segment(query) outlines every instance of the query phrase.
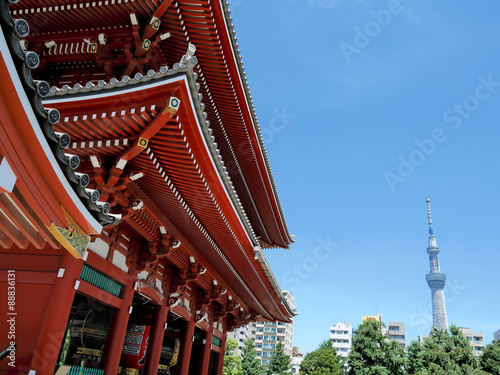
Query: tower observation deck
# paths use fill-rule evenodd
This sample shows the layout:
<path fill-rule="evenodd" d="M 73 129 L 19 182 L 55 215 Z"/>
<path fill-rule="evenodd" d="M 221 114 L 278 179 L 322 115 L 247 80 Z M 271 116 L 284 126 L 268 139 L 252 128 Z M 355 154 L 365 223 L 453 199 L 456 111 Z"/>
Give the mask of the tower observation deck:
<path fill-rule="evenodd" d="M 443 289 L 446 281 L 446 275 L 441 272 L 440 268 L 438 255 L 440 251 L 436 243 L 436 239 L 433 232 L 430 203 L 430 198 L 426 198 L 428 216 L 429 232 L 427 252 L 429 254 L 430 272 L 426 276 L 426 280 L 431 290 L 433 319 L 433 327 L 440 329 L 448 329 L 448 325 L 446 309 Z"/>

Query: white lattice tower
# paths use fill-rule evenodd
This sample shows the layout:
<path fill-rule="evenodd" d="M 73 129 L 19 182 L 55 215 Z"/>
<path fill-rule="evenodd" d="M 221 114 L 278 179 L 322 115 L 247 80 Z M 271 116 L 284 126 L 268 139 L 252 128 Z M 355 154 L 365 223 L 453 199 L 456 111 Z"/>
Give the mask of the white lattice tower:
<path fill-rule="evenodd" d="M 431 290 L 433 318 L 433 327 L 441 329 L 448 329 L 448 323 L 443 289 L 446 281 L 446 275 L 440 271 L 440 268 L 438 255 L 440 251 L 436 243 L 436 239 L 433 233 L 430 203 L 430 198 L 426 198 L 428 215 L 429 229 L 429 244 L 427 248 L 427 253 L 429 254 L 430 268 L 430 272 L 426 276 L 426 280 Z"/>

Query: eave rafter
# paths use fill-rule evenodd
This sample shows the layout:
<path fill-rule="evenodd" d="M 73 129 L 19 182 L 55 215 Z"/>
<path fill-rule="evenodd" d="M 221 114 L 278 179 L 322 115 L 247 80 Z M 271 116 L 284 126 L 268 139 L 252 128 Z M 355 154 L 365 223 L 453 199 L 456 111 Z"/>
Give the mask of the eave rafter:
<path fill-rule="evenodd" d="M 223 255 L 223 252 L 233 251 L 234 246 L 228 246 L 225 244 L 219 247 L 214 240 L 216 238 L 217 243 L 221 243 L 220 234 L 220 230 L 226 231 L 226 238 L 222 241 L 228 241 L 237 242 L 236 247 L 245 258 L 243 263 L 250 264 L 254 264 L 251 260 L 253 257 L 253 246 L 260 244 L 253 233 L 244 234 L 248 228 L 244 229 L 241 228 L 241 223 L 235 226 L 238 220 L 235 221 L 235 217 L 221 217 L 221 212 L 226 215 L 230 212 L 234 212 L 234 209 L 240 210 L 241 204 L 237 201 L 231 202 L 225 202 L 226 207 L 219 207 L 213 205 L 214 197 L 226 194 L 231 195 L 234 189 L 232 186 L 231 180 L 227 174 L 227 171 L 223 168 L 224 164 L 223 163 L 221 168 L 218 153 L 220 152 L 217 150 L 217 154 L 212 155 L 215 161 L 215 164 L 220 171 L 216 172 L 223 176 L 223 180 L 224 185 L 221 187 L 220 185 L 210 193 L 210 191 L 206 196 L 208 189 L 203 185 L 214 183 L 211 181 L 205 179 L 202 185 L 197 186 L 199 179 L 203 175 L 181 175 L 183 168 L 177 170 L 175 166 L 169 165 L 173 160 L 182 161 L 184 157 L 180 154 L 169 160 L 168 154 L 163 154 L 155 149 L 156 145 L 154 145 L 156 139 L 161 139 L 157 137 L 166 137 L 167 140 L 173 137 L 162 130 L 158 132 L 154 139 L 152 140 L 153 146 L 152 152 L 148 153 L 150 161 L 146 159 L 149 165 L 153 164 L 156 170 L 152 170 L 160 176 L 160 180 L 170 188 L 189 218 L 198 226 L 199 223 L 204 223 L 211 219 L 210 215 L 214 215 L 210 211 L 200 210 L 196 211 L 199 207 L 201 201 L 201 207 L 205 207 L 204 205 L 208 205 L 207 207 L 212 207 L 216 214 L 224 224 L 221 223 L 220 228 L 211 229 L 217 232 L 212 232 L 213 236 L 207 236 L 204 234 L 206 241 L 213 241 L 215 246 L 214 248 L 215 252 Z M 142 153 L 127 162 L 127 171 L 134 171 L 134 173 L 142 170 L 143 166 L 145 166 L 144 153 Z M 249 221 L 244 214 L 243 216 L 244 210 L 243 209 L 236 215 L 240 215 L 243 225 Z M 264 314 L 269 316 L 276 315 L 276 313 L 270 314 L 266 312 L 266 308 L 253 306 Z M 240 264 L 235 264 L 232 271 L 236 275 L 241 272 L 234 270 L 235 266 L 239 270 L 242 266 L 241 262 L 244 260 L 240 259 Z M 250 245 L 247 243 L 237 243 L 246 237 L 250 237 Z M 180 185 L 171 179 L 168 182 L 164 177 L 170 177 L 169 174 L 172 174 L 172 178 L 176 178 Z M 190 191 L 190 195 L 182 191 L 182 186 L 189 187 Z M 151 171 L 144 170 L 145 175 L 149 177 L 148 184 L 151 180 Z M 201 113 L 199 108 L 196 108 L 192 111 L 199 116 L 203 116 Z M 231 228 L 235 228 L 239 226 L 239 233 L 231 233 Z M 93 85 L 91 85 L 82 89 L 82 95 L 84 90 L 88 89 L 89 91 L 93 90 Z M 193 159 L 193 155 L 186 155 L 186 161 Z M 279 301 L 276 301 L 276 298 L 272 297 L 273 302 L 278 305 L 278 311 L 279 309 Z M 106 182 L 111 181 L 108 177 L 102 178 Z M 198 160 L 192 162 L 196 165 L 202 161 Z M 201 120 L 199 126 L 203 126 L 205 121 Z M 210 138 L 204 142 L 208 142 L 211 148 Z M 206 227 L 202 224 L 201 224 L 201 229 Z M 227 262 L 228 257 L 226 253 L 225 258 Z M 120 81 L 114 83 L 118 86 Z M 266 284 L 265 289 L 270 289 Z M 251 293 L 250 288 L 246 293 Z M 180 143 L 177 147 L 183 147 Z M 188 147 L 194 147 L 190 143 Z M 215 143 L 214 149 L 218 149 Z M 204 193 L 205 197 L 200 200 Z M 231 205 L 235 206 L 228 210 Z M 228 227 L 230 230 L 229 234 L 227 231 Z M 124 148 L 120 152 L 124 153 Z M 114 154 L 115 159 L 118 155 Z M 146 182 L 140 182 L 141 185 Z M 260 281 L 260 276 L 258 276 L 258 280 Z M 257 286 L 253 286 L 251 288 L 253 289 Z M 148 70 L 147 76 L 150 75 Z M 117 162 L 114 167 L 118 166 Z M 153 73 L 152 77 L 157 73 Z M 201 79 L 205 79 L 202 75 Z M 107 86 L 105 82 L 103 86 Z M 210 96 L 208 100 L 212 100 Z M 271 310 L 275 309 L 271 306 Z M 141 89 L 136 91 L 141 92 Z M 205 114 L 205 119 L 208 117 Z M 208 234 L 207 228 L 205 231 Z M 195 101 L 197 99 L 195 94 Z M 182 198 L 180 201 L 178 197 Z M 227 265 L 231 267 L 230 263 Z M 207 64 L 208 67 L 211 64 Z M 162 162 L 158 162 L 159 159 Z M 279 314 L 277 316 L 279 319 Z"/>

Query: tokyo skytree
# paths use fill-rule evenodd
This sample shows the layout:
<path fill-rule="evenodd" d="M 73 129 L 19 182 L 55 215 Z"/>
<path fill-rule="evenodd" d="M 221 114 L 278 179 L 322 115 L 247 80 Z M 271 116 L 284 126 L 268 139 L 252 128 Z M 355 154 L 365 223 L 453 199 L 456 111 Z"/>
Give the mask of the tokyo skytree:
<path fill-rule="evenodd" d="M 447 315 L 443 290 L 446 280 L 446 275 L 440 271 L 439 259 L 438 257 L 439 249 L 436 243 L 436 239 L 433 233 L 430 203 L 430 198 L 426 198 L 427 206 L 429 228 L 429 232 L 427 252 L 429 254 L 430 268 L 430 273 L 426 274 L 426 280 L 431 290 L 433 319 L 433 327 L 440 329 L 447 330 L 448 326 Z"/>

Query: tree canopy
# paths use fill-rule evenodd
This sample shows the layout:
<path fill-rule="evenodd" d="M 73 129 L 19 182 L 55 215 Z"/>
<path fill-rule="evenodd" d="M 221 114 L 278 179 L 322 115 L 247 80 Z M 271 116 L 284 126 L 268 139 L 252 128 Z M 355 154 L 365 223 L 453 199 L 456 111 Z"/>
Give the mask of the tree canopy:
<path fill-rule="evenodd" d="M 500 374 L 500 340 L 494 340 L 491 344 L 487 345 L 482 356 L 480 358 L 480 364 L 483 370 L 492 374 Z"/>
<path fill-rule="evenodd" d="M 279 341 L 275 348 L 274 356 L 272 357 L 270 365 L 269 364 L 268 374 L 275 374 L 282 375 L 289 372 L 290 368 L 291 368 L 290 364 L 291 360 L 290 356 L 285 354 L 283 345 L 281 341 Z"/>
<path fill-rule="evenodd" d="M 223 375 L 239 375 L 241 371 L 241 359 L 240 354 L 236 351 L 238 344 L 237 339 L 227 339 L 225 347 L 224 356 Z"/>
<path fill-rule="evenodd" d="M 422 343 L 414 341 L 409 345 L 407 354 L 408 358 L 407 370 L 407 374 L 412 375 L 452 375 L 487 374 L 479 369 L 479 361 L 474 357 L 472 348 L 469 344 L 466 337 L 461 333 L 458 327 L 452 325 L 449 331 L 432 328 L 429 337 Z"/>
<path fill-rule="evenodd" d="M 353 344 L 348 358 L 349 370 L 349 375 L 403 375 L 406 362 L 405 352 L 402 346 L 396 342 L 388 339 L 381 331 L 382 323 L 375 321 L 367 321 L 358 326 L 357 330 L 353 332 Z"/>
<path fill-rule="evenodd" d="M 300 375 L 338 375 L 343 374 L 343 362 L 340 356 L 337 355 L 330 340 L 324 340 L 316 350 L 306 355 L 300 366 Z"/>
<path fill-rule="evenodd" d="M 240 375 L 260 375 L 265 372 L 259 360 L 255 348 L 253 339 L 248 338 L 245 342 L 245 346 L 243 347 L 242 354 L 241 370 Z"/>

